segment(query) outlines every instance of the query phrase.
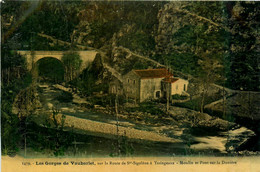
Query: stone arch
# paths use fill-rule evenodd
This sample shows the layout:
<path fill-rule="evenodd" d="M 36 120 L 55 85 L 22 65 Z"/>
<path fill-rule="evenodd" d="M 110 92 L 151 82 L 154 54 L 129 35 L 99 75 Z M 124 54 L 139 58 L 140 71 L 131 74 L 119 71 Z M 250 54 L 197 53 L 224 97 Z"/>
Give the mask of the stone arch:
<path fill-rule="evenodd" d="M 21 50 L 17 51 L 17 52 L 25 57 L 27 61 L 27 69 L 30 70 L 31 70 L 33 65 L 39 60 L 46 57 L 52 57 L 57 59 L 61 61 L 61 59 L 63 55 L 66 51 L 24 51 Z M 80 71 L 81 72 L 91 63 L 93 62 L 97 54 L 97 51 L 93 50 L 90 50 L 86 51 L 75 51 L 78 52 L 82 60 L 82 65 Z"/>
<path fill-rule="evenodd" d="M 38 61 L 42 61 L 41 60 L 50 58 L 51 59 L 55 59 L 61 63 L 63 65 L 64 65 L 62 61 L 61 62 L 61 58 L 58 58 L 50 56 L 46 56 L 41 58 L 40 58 L 36 60 L 35 61 L 34 63 L 36 64 L 40 62 Z"/>
<path fill-rule="evenodd" d="M 37 60 L 34 64 L 37 68 L 37 75 L 42 76 L 38 79 L 42 79 L 45 81 L 52 81 L 59 82 L 64 81 L 65 70 L 64 65 L 60 59 L 54 57 L 48 56 L 41 58 Z"/>

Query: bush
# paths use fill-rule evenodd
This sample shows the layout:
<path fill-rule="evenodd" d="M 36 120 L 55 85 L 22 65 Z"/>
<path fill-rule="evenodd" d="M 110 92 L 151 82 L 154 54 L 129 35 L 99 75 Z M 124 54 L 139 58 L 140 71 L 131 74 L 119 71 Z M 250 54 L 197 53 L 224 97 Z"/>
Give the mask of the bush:
<path fill-rule="evenodd" d="M 188 97 L 187 96 L 175 94 L 176 95 L 172 95 L 172 99 L 179 100 L 184 100 Z"/>
<path fill-rule="evenodd" d="M 27 138 L 28 146 L 32 148 L 33 150 L 38 152 L 45 151 L 50 151 L 52 152 L 54 156 L 63 156 L 66 150 L 71 146 L 74 139 L 74 133 L 69 131 L 63 131 L 63 128 L 56 128 L 58 127 L 52 128 L 48 127 L 47 122 L 45 123 L 45 127 L 38 126 L 36 123 L 32 122 L 27 126 L 28 130 L 33 131 L 28 133 Z"/>
<path fill-rule="evenodd" d="M 93 97 L 90 99 L 88 100 L 90 101 L 94 104 L 103 106 L 104 107 L 108 105 L 111 106 L 115 106 L 116 95 L 112 94 L 110 95 L 99 97 Z M 119 105 L 123 105 L 125 102 L 125 97 L 121 95 L 119 95 L 118 98 L 118 103 Z"/>
<path fill-rule="evenodd" d="M 15 98 L 19 92 L 30 85 L 32 81 L 32 77 L 28 72 L 25 67 L 25 59 L 21 56 L 8 49 L 7 50 L 4 44 L 2 47 L 3 54 L 2 52 L 1 66 L 2 65 L 1 73 L 2 71 L 1 86 L 1 131 L 1 146 L 2 154 L 7 155 L 5 154 L 11 155 L 15 154 L 19 149 L 19 143 L 21 140 L 21 134 L 19 130 L 20 121 L 17 115 L 12 113 L 12 108 Z"/>
<path fill-rule="evenodd" d="M 161 115 L 165 114 L 160 108 L 156 106 L 156 103 L 152 102 L 142 102 L 144 103 L 140 103 L 139 106 L 140 107 L 129 108 L 128 111 L 132 112 L 136 111 L 145 112 L 149 113 L 153 115 Z"/>
<path fill-rule="evenodd" d="M 73 98 L 72 93 L 67 92 L 63 91 L 62 91 L 61 95 L 58 96 L 54 99 L 56 100 L 60 101 L 58 102 L 67 103 L 72 102 Z"/>
<path fill-rule="evenodd" d="M 182 107 L 194 110 L 196 111 L 200 111 L 201 101 L 202 98 L 200 96 L 199 98 L 193 99 L 186 102 L 180 103 L 174 103 L 174 105 L 181 107 Z M 206 96 L 205 98 L 204 105 L 206 105 L 218 100 L 223 97 L 220 96 L 222 95 L 217 95 L 215 96 Z"/>

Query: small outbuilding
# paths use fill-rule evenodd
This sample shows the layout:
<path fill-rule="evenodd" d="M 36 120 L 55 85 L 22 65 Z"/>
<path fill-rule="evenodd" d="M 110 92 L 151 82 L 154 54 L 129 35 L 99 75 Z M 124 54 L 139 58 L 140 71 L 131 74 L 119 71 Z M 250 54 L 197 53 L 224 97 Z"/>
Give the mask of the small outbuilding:
<path fill-rule="evenodd" d="M 180 95 L 184 95 L 187 90 L 189 82 L 186 80 L 179 78 L 166 78 L 163 80 L 163 84 L 170 83 L 170 90 L 169 90 L 172 96 L 173 95 L 177 94 Z"/>

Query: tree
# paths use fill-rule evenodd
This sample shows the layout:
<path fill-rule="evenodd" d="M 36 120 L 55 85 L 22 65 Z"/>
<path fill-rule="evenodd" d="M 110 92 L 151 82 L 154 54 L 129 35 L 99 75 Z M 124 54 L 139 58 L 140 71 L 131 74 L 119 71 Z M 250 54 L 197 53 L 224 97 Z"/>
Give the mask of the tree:
<path fill-rule="evenodd" d="M 1 8 L 1 27 L 3 35 L 1 35 L 1 39 L 2 43 L 5 43 L 18 27 L 19 26 L 21 25 L 23 18 L 25 18 L 31 13 L 29 12 L 34 10 L 39 2 L 32 2 L 26 1 L 28 2 L 22 1 L 24 2 L 14 1 L 2 1 L 0 2 Z"/>
<path fill-rule="evenodd" d="M 25 58 L 14 51 L 11 51 L 9 46 L 5 44 L 2 45 L 1 74 L 2 74 L 1 81 L 1 137 L 2 141 L 1 148 L 3 154 L 12 154 L 18 151 L 18 145 L 21 139 L 21 134 L 19 128 L 20 121 L 17 115 L 12 112 L 13 103 L 16 97 L 20 90 L 28 86 L 31 82 L 31 80 L 26 69 L 25 64 Z"/>
<path fill-rule="evenodd" d="M 64 77 L 67 82 L 73 80 L 79 73 L 80 68 L 82 63 L 82 61 L 79 54 L 77 52 L 69 51 L 63 54 L 62 59 L 61 59 L 64 65 L 65 69 L 65 77 Z"/>
<path fill-rule="evenodd" d="M 222 78 L 222 77 L 219 73 L 223 67 L 219 61 L 214 54 L 212 54 L 207 51 L 203 53 L 202 54 L 201 59 L 198 60 L 198 64 L 199 64 L 202 70 L 201 72 L 200 79 L 202 87 L 201 100 L 201 106 L 200 110 L 203 114 L 205 98 L 207 95 L 209 90 L 209 86 Z"/>
<path fill-rule="evenodd" d="M 171 67 L 176 70 L 198 77 L 199 67 L 197 64 L 198 59 L 201 57 L 201 53 L 206 51 L 213 52 L 218 52 L 218 54 L 224 54 L 228 50 L 227 34 L 224 28 L 221 27 L 226 21 L 225 13 L 223 12 L 224 6 L 222 2 L 169 2 L 159 11 L 158 16 L 159 23 L 157 35 L 155 39 L 156 41 L 156 53 L 167 58 Z"/>
<path fill-rule="evenodd" d="M 259 13 L 259 3 L 255 2 L 228 2 L 229 12 L 229 19 L 228 23 L 231 30 L 232 30 L 232 34 L 230 38 L 230 46 L 229 50 L 230 54 L 229 59 L 230 63 L 230 67 L 226 74 L 228 75 L 227 82 L 228 86 L 234 89 L 247 90 L 254 90 L 259 91 L 259 84 L 260 78 L 259 71 L 260 73 L 259 62 L 260 61 L 259 54 L 259 42 L 260 38 L 259 31 L 259 24 L 258 19 Z"/>
<path fill-rule="evenodd" d="M 2 52 L 1 67 L 2 65 L 1 72 L 1 81 L 8 85 L 13 81 L 17 79 L 20 79 L 27 71 L 25 65 L 26 67 L 26 62 L 25 58 L 16 52 L 12 50 L 8 49 L 5 48 L 7 47 L 3 47 Z"/>

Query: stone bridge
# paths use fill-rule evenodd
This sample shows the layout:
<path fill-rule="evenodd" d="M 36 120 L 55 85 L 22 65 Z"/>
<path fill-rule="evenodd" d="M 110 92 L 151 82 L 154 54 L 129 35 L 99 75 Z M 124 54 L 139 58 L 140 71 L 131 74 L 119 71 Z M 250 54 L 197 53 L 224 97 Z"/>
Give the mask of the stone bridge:
<path fill-rule="evenodd" d="M 33 51 L 34 55 L 33 56 L 31 51 L 27 51 L 19 50 L 21 51 L 17 51 L 17 52 L 25 57 L 27 61 L 27 69 L 30 70 L 32 69 L 32 65 L 36 63 L 37 63 L 38 60 L 49 57 L 57 59 L 61 61 L 61 59 L 64 53 L 68 52 L 66 51 Z M 80 72 L 84 70 L 95 58 L 97 53 L 97 51 L 91 50 L 87 51 L 74 51 L 77 52 L 79 54 L 82 60 L 82 64 L 80 70 Z"/>

